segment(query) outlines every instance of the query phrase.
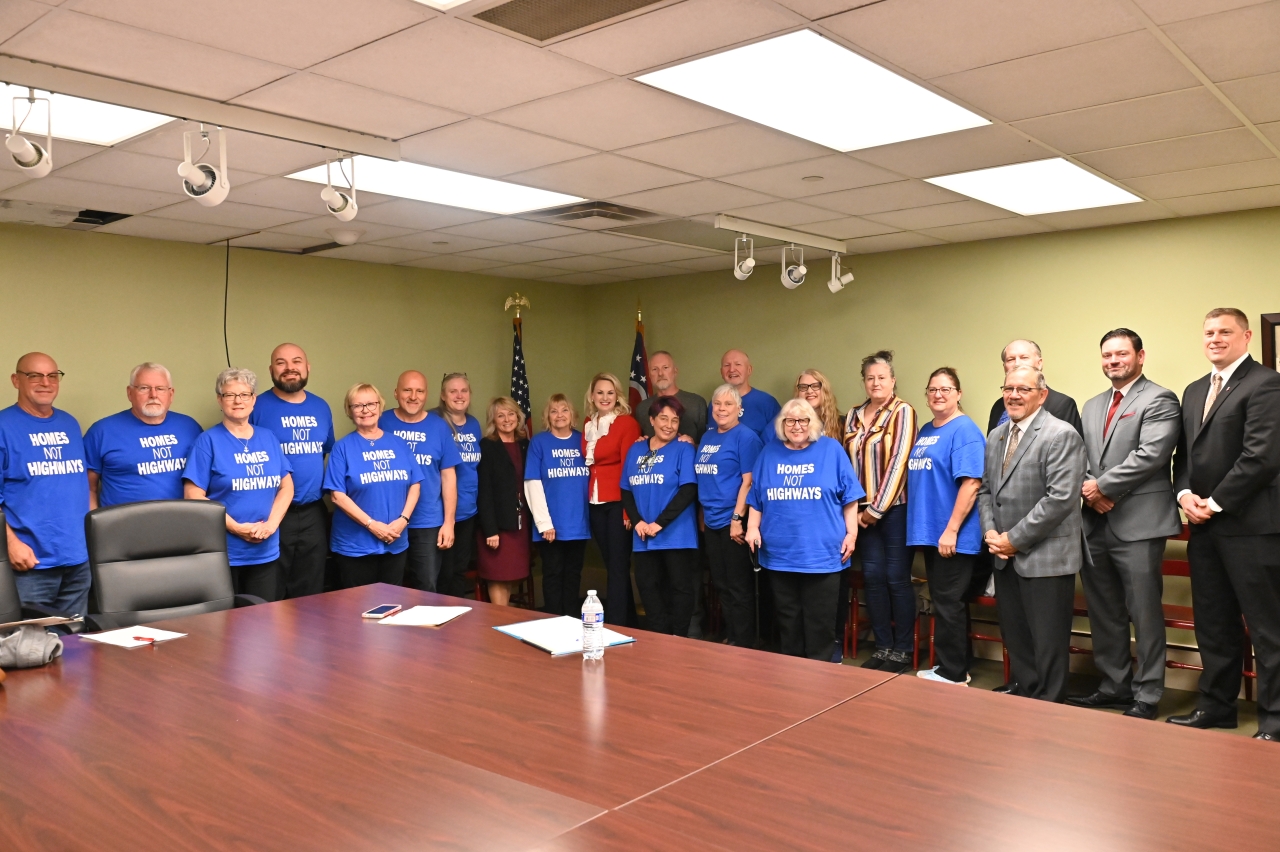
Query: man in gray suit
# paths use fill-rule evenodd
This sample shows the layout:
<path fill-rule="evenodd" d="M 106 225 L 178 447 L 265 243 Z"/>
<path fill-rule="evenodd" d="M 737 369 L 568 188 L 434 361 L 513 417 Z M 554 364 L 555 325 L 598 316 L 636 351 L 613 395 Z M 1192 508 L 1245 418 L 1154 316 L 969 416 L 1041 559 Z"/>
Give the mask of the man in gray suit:
<path fill-rule="evenodd" d="M 1100 342 L 1103 371 L 1113 388 L 1087 401 L 1083 415 L 1084 437 L 1088 458 L 1088 474 L 1081 491 L 1086 506 L 1082 513 L 1092 564 L 1084 567 L 1082 577 L 1087 598 L 1095 662 L 1104 677 L 1098 690 L 1086 697 L 1068 698 L 1067 703 L 1080 707 L 1125 709 L 1125 716 L 1154 720 L 1164 685 L 1166 638 L 1162 602 L 1163 585 L 1161 571 L 1166 538 L 1181 529 L 1171 478 L 1170 461 L 1179 438 L 1181 409 L 1176 395 L 1143 376 L 1145 354 L 1139 334 L 1122 327 L 1107 333 Z M 1137 673 L 1132 672 L 1129 621 L 1134 624 L 1137 648 Z"/>
<path fill-rule="evenodd" d="M 1085 559 L 1079 492 L 1087 466 L 1084 442 L 1074 428 L 1042 408 L 1048 391 L 1043 374 L 1030 366 L 1014 368 L 1006 374 L 1003 395 L 1009 419 L 988 435 L 983 480 L 979 490 L 979 504 L 986 545 L 995 558 L 996 589 L 1000 627 L 1010 657 L 1012 694 L 1062 703 L 1066 694 L 1075 579 Z"/>

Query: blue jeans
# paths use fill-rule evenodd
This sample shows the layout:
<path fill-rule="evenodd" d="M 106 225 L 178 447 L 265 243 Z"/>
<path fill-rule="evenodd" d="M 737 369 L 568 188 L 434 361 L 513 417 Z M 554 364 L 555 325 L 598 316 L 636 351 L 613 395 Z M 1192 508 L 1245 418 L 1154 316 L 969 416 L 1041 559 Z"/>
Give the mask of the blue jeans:
<path fill-rule="evenodd" d="M 917 612 L 917 603 L 911 580 L 912 551 L 906 547 L 906 504 L 893 506 L 875 525 L 859 530 L 857 549 L 861 555 L 867 605 L 878 650 L 910 652 L 912 648 L 914 622 Z"/>
<path fill-rule="evenodd" d="M 38 605 L 48 607 L 69 615 L 85 615 L 88 611 L 88 602 L 91 580 L 90 565 L 86 562 L 78 565 L 43 569 L 36 568 L 26 571 L 13 571 L 20 600 L 25 605 Z"/>

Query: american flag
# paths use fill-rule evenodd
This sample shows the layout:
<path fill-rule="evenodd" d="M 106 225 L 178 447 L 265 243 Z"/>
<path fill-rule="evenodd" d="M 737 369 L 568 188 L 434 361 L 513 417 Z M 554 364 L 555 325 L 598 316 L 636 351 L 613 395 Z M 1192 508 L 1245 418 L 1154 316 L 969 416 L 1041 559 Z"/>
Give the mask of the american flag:
<path fill-rule="evenodd" d="M 529 389 L 522 343 L 522 320 L 518 317 L 513 320 L 514 337 L 511 376 L 511 396 L 524 413 L 526 417 L 526 423 L 530 423 L 529 434 L 533 433 L 530 419 L 531 409 Z"/>
<path fill-rule="evenodd" d="M 640 402 L 650 396 L 652 391 L 649 384 L 647 356 L 644 338 L 644 327 L 641 321 L 637 319 L 636 328 L 636 335 L 633 355 L 630 366 L 628 400 L 633 412 Z"/>

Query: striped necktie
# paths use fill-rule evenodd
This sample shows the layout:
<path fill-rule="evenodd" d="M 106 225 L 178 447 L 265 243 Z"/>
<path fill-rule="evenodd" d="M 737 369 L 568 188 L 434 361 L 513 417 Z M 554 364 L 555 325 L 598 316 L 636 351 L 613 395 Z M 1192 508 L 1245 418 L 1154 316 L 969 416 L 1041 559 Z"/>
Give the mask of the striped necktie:
<path fill-rule="evenodd" d="M 1002 467 L 1002 476 L 1008 469 L 1019 443 L 1021 431 L 1019 427 L 1016 423 L 1011 422 L 1007 448 Z"/>
<path fill-rule="evenodd" d="M 1222 375 L 1219 373 L 1215 373 L 1212 378 L 1210 391 L 1206 399 L 1202 415 L 1202 424 L 1207 417 L 1211 409 L 1219 395 L 1222 387 Z"/>

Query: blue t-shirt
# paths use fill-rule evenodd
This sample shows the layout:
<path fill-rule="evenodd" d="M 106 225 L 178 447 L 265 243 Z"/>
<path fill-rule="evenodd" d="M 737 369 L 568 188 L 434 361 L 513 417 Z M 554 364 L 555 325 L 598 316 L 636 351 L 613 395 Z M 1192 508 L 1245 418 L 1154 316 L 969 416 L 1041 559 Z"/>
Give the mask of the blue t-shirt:
<path fill-rule="evenodd" d="M 323 484 L 324 491 L 344 493 L 375 521 L 388 524 L 402 514 L 410 487 L 423 481 L 423 473 L 408 442 L 384 429 L 382 437 L 372 441 L 353 431 L 333 446 Z M 381 541 L 341 509 L 334 512 L 331 535 L 331 548 L 334 553 L 350 557 L 402 552 L 408 548 L 408 535 L 403 534 L 389 544 Z"/>
<path fill-rule="evenodd" d="M 151 425 L 140 420 L 131 409 L 101 419 L 93 424 L 84 437 L 87 467 L 100 475 L 99 506 L 108 506 L 154 500 L 183 499 L 182 475 L 191 447 L 203 430 L 197 421 L 186 415 L 170 411 L 161 424 Z"/>
<path fill-rule="evenodd" d="M 936 547 L 954 509 L 961 478 L 981 479 L 984 471 L 986 441 L 979 427 L 964 414 L 938 428 L 930 422 L 921 427 L 908 461 L 907 491 L 911 498 L 907 501 L 907 545 Z M 979 513 L 975 505 L 963 522 L 957 537 L 956 549 L 958 553 L 977 554 L 981 551 L 982 535 Z"/>
<path fill-rule="evenodd" d="M 320 500 L 324 473 L 324 458 L 331 450 L 335 441 L 332 413 L 327 401 L 307 391 L 302 403 L 293 403 L 283 400 L 272 390 L 258 396 L 249 420 L 252 425 L 265 427 L 275 434 L 284 453 L 289 456 L 295 490 L 292 502 L 296 504 L 311 503 Z"/>
<path fill-rule="evenodd" d="M 0 411 L 0 499 L 7 522 L 19 539 L 32 548 L 38 561 L 35 568 L 44 569 L 80 565 L 88 560 L 83 517 L 89 512 L 89 497 L 84 448 L 78 423 L 70 414 L 56 408 L 50 418 L 36 417 L 14 405 Z"/>
<path fill-rule="evenodd" d="M 586 540 L 590 538 L 588 515 L 590 469 L 583 464 L 581 432 L 574 430 L 568 438 L 560 439 L 548 431 L 535 434 L 530 442 L 525 463 L 525 480 L 540 480 L 557 541 Z M 533 541 L 543 541 L 542 535 L 534 526 Z"/>
<path fill-rule="evenodd" d="M 247 441 L 232 435 L 224 424 L 220 423 L 201 433 L 192 446 L 183 477 L 204 491 L 209 499 L 223 504 L 229 516 L 238 523 L 254 523 L 267 520 L 284 476 L 291 474 L 291 464 L 274 433 L 267 428 L 257 427 Z M 251 543 L 228 532 L 228 558 L 232 566 L 265 564 L 279 557 L 279 530 L 263 542 Z"/>
<path fill-rule="evenodd" d="M 740 422 L 722 434 L 716 426 L 707 430 L 697 450 L 696 470 L 699 501 L 703 509 L 704 524 L 711 529 L 722 529 L 730 524 L 744 473 L 752 473 L 763 444 L 758 435 Z"/>
<path fill-rule="evenodd" d="M 839 571 L 849 563 L 840 556 L 841 545 L 846 534 L 843 507 L 865 497 L 849 459 L 839 442 L 824 436 L 802 450 L 792 450 L 783 442 L 766 443 L 757 461 L 747 504 L 762 513 L 760 564 L 768 569 L 804 573 L 829 573 Z"/>
<path fill-rule="evenodd" d="M 621 489 L 632 493 L 643 520 L 655 523 L 682 485 L 696 484 L 694 447 L 686 442 L 673 441 L 650 455 L 649 440 L 634 443 L 628 450 L 620 483 Z M 682 549 L 696 549 L 698 545 L 695 507 L 692 503 L 654 537 L 643 540 L 633 531 L 633 552 Z M 643 457 L 645 465 L 640 464 Z"/>
<path fill-rule="evenodd" d="M 477 512 L 478 484 L 478 468 L 480 457 L 481 426 L 475 417 L 467 415 L 464 425 L 456 427 L 456 434 L 450 424 L 433 411 L 428 417 L 438 419 L 454 438 L 461 459 L 456 468 L 457 486 L 457 498 L 456 521 L 463 521 L 475 516 Z"/>
<path fill-rule="evenodd" d="M 415 423 L 408 423 L 400 419 L 393 410 L 382 413 L 378 426 L 404 440 L 414 454 L 423 476 L 419 499 L 411 516 L 409 528 L 428 529 L 441 527 L 444 520 L 444 506 L 441 487 L 441 470 L 458 467 L 461 459 L 451 433 L 440 418 L 427 417 Z"/>
<path fill-rule="evenodd" d="M 747 426 L 763 440 L 767 442 L 769 434 L 773 432 L 774 421 L 781 410 L 781 406 L 775 397 L 757 388 L 753 388 L 742 399 L 742 411 L 739 422 Z M 715 428 L 713 404 L 708 405 L 708 428 Z"/>

